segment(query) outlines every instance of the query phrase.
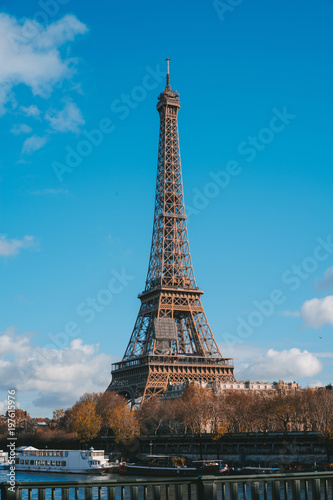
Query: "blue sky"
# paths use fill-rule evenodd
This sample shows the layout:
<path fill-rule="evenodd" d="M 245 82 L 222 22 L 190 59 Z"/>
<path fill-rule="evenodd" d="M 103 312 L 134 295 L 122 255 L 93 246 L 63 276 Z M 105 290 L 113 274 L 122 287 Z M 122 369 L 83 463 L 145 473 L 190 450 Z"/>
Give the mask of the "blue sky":
<path fill-rule="evenodd" d="M 71 406 L 82 393 L 105 390 L 110 380 L 110 363 L 122 359 L 140 306 L 136 295 L 144 289 L 151 240 L 158 139 L 157 95 L 164 89 L 165 57 L 171 58 L 171 86 L 180 93 L 179 127 L 185 197 L 188 216 L 190 245 L 197 285 L 204 290 L 203 306 L 223 356 L 234 357 L 236 377 L 240 380 L 298 380 L 302 386 L 327 384 L 333 382 L 333 320 L 332 141 L 333 89 L 332 40 L 333 1 L 308 1 L 188 1 L 98 2 L 95 6 L 78 0 L 22 1 L 1 2 L 0 101 L 2 145 L 0 163 L 1 214 L 0 223 L 1 314 L 0 319 L 0 410 L 4 412 L 8 389 L 16 388 L 18 404 L 35 416 L 51 415 L 53 409 Z"/>

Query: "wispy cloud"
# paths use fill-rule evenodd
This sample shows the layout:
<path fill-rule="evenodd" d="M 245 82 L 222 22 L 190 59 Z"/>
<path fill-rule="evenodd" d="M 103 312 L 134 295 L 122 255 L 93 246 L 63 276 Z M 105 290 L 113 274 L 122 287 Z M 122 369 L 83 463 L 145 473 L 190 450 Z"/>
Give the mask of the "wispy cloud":
<path fill-rule="evenodd" d="M 33 195 L 42 196 L 47 195 L 51 195 L 55 196 L 62 195 L 69 195 L 70 193 L 70 191 L 65 189 L 44 189 L 42 190 L 37 190 L 30 193 Z"/>
<path fill-rule="evenodd" d="M 35 105 L 31 105 L 27 107 L 21 106 L 20 109 L 24 115 L 28 116 L 29 117 L 37 118 L 40 116 L 41 112 L 39 108 Z"/>
<path fill-rule="evenodd" d="M 30 154 L 38 150 L 43 147 L 48 140 L 48 138 L 44 136 L 44 137 L 33 135 L 25 140 L 23 144 L 22 151 L 22 153 L 26 154 Z"/>
<path fill-rule="evenodd" d="M 18 254 L 22 249 L 27 249 L 32 247 L 36 247 L 36 239 L 32 236 L 26 235 L 23 239 L 19 240 L 20 239 L 9 239 L 5 236 L 0 236 L 0 256 L 7 257 L 14 256 Z"/>
<path fill-rule="evenodd" d="M 15 124 L 10 131 L 12 133 L 15 135 L 26 134 L 28 134 L 32 132 L 32 128 L 29 126 L 25 124 Z"/>
<path fill-rule="evenodd" d="M 73 65 L 75 61 L 66 55 L 62 56 L 59 49 L 78 35 L 87 32 L 87 27 L 73 15 L 67 15 L 55 22 L 44 27 L 34 20 L 27 19 L 19 20 L 12 16 L 2 13 L 0 17 L 0 37 L 2 41 L 0 48 L 0 112 L 6 112 L 6 105 L 9 101 L 14 100 L 13 93 L 16 86 L 22 84 L 31 89 L 32 94 L 46 98 L 51 94 L 56 84 L 66 79 L 71 79 L 74 73 Z M 37 116 L 37 110 L 31 107 L 25 108 L 27 114 L 30 109 L 31 116 Z M 24 37 L 24 33 L 29 33 L 32 25 L 35 30 L 35 36 Z"/>
<path fill-rule="evenodd" d="M 68 132 L 72 132 L 78 134 L 80 131 L 80 126 L 84 125 L 85 121 L 82 116 L 81 112 L 75 103 L 68 101 L 64 107 L 61 111 L 49 111 L 46 115 L 46 120 L 48 120 L 52 129 L 64 133 Z"/>
<path fill-rule="evenodd" d="M 333 287 L 333 266 L 332 266 L 325 271 L 324 278 L 323 278 L 315 283 L 315 288 L 318 290 L 325 290 L 330 288 Z"/>
<path fill-rule="evenodd" d="M 291 311 L 285 310 L 287 311 L 283 311 L 279 314 L 282 316 L 289 317 L 298 317 L 300 316 L 300 312 L 298 311 Z"/>

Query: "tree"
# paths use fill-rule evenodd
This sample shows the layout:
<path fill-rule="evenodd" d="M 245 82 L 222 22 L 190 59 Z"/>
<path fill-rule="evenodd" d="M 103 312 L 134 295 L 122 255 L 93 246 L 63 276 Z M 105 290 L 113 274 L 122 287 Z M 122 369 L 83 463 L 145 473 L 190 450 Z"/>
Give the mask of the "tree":
<path fill-rule="evenodd" d="M 111 392 L 107 391 L 100 394 L 96 401 L 96 410 L 97 414 L 101 417 L 102 421 L 102 432 L 108 433 L 109 428 L 108 415 L 108 411 L 120 406 L 123 406 L 127 404 L 127 399 L 119 395 L 115 392 Z"/>
<path fill-rule="evenodd" d="M 149 401 L 145 401 L 138 412 L 138 418 L 141 428 L 142 432 L 145 434 L 154 434 L 156 435 L 160 427 L 163 422 L 165 415 L 165 404 L 163 400 L 158 396 L 154 396 Z"/>
<path fill-rule="evenodd" d="M 184 406 L 183 417 L 187 425 L 192 431 L 192 432 L 200 434 L 211 430 L 213 419 L 213 413 L 214 399 L 212 390 L 208 387 L 201 387 L 195 384 L 191 384 L 188 388 L 186 388 L 183 394 L 182 399 Z"/>
<path fill-rule="evenodd" d="M 135 411 L 131 411 L 127 403 L 116 407 L 107 410 L 107 418 L 108 424 L 110 428 L 113 432 L 115 436 L 116 443 L 121 443 L 126 445 L 134 439 L 139 436 L 139 425 L 137 417 Z"/>
<path fill-rule="evenodd" d="M 51 428 L 56 429 L 60 429 L 61 427 L 62 420 L 64 419 L 65 415 L 65 410 L 63 409 L 57 409 L 53 411 L 53 415 L 52 419 Z"/>
<path fill-rule="evenodd" d="M 101 428 L 101 424 L 102 420 L 100 416 L 96 414 L 95 403 L 91 400 L 85 400 L 87 401 L 82 401 L 75 404 L 71 411 L 72 426 L 74 431 L 76 431 L 81 442 L 88 442 L 97 436 Z"/>

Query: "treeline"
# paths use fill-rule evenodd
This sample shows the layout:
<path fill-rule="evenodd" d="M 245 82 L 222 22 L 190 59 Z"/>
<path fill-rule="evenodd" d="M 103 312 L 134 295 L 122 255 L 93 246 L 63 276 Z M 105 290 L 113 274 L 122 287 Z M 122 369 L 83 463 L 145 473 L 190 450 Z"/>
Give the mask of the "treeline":
<path fill-rule="evenodd" d="M 214 394 L 210 388 L 203 388 L 193 384 L 186 389 L 181 398 L 166 400 L 155 397 L 146 402 L 137 410 L 131 410 L 126 399 L 113 392 L 84 394 L 69 410 L 54 410 L 52 419 L 30 419 L 29 415 L 21 410 L 17 410 L 17 432 L 38 434 L 39 439 L 61 441 L 78 439 L 84 445 L 101 436 L 112 435 L 117 443 L 125 446 L 141 435 L 164 434 L 196 434 L 211 433 L 216 439 L 227 433 L 271 432 L 314 431 L 321 433 L 324 438 L 329 440 L 333 438 L 333 392 L 325 389 L 308 389 L 284 393 L 277 391 L 265 392 L 225 391 L 220 394 Z M 5 437 L 6 416 L 3 416 L 0 431 Z"/>

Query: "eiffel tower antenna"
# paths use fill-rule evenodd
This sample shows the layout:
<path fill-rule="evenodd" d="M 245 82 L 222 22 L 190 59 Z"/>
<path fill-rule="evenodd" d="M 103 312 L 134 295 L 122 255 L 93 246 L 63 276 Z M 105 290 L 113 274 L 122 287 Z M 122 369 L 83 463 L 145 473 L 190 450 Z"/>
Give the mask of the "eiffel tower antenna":
<path fill-rule="evenodd" d="M 167 63 L 167 67 L 166 82 L 166 87 L 171 89 L 170 84 L 170 78 L 169 63 L 170 59 L 168 58 L 166 59 Z"/>
<path fill-rule="evenodd" d="M 177 115 L 180 107 L 179 94 L 170 88 L 169 59 L 167 59 L 166 87 L 158 98 L 157 108 L 160 121 L 155 206 L 151 249 L 145 288 L 139 296 L 141 305 L 135 325 L 122 361 L 114 364 L 112 370 L 112 382 L 107 389 L 127 396 L 133 402 L 139 399 L 143 402 L 157 394 L 162 395 L 167 388 L 168 383 L 183 384 L 189 380 L 207 382 L 235 382 L 233 362 L 232 358 L 223 358 L 217 345 L 207 320 L 201 301 L 202 291 L 197 287 L 194 275 L 189 246 L 183 190 L 178 131 Z"/>

